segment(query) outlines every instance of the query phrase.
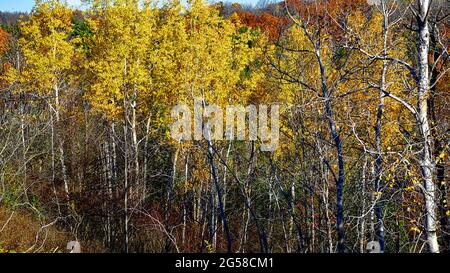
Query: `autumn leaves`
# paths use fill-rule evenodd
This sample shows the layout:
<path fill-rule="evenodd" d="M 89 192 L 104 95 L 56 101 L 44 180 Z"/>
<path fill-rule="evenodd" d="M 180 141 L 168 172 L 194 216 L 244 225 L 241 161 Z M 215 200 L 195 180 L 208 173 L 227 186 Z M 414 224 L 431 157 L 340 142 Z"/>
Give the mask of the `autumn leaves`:
<path fill-rule="evenodd" d="M 28 162 L 18 171 L 14 163 L 6 167 L 25 174 L 20 182 L 27 187 L 32 177 L 40 176 L 54 192 L 58 210 L 46 209 L 55 215 L 77 213 L 86 216 L 87 226 L 104 231 L 94 235 L 115 251 L 125 245 L 127 252 L 155 237 L 143 239 L 148 230 L 136 228 L 146 221 L 158 226 L 170 240 L 165 249 L 192 251 L 247 251 L 362 251 L 368 240 L 385 241 L 386 251 L 394 251 L 394 239 L 402 242 L 395 251 L 416 251 L 420 232 L 435 229 L 424 225 L 424 198 L 420 199 L 421 166 L 445 164 L 449 146 L 442 142 L 438 151 L 428 155 L 427 165 L 420 164 L 424 143 L 417 122 L 410 109 L 430 96 L 417 97 L 417 82 L 405 65 L 414 70 L 416 35 L 402 24 L 408 20 L 377 6 L 368 6 L 365 1 L 323 1 L 308 5 L 293 1 L 268 6 L 263 10 L 248 10 L 233 4 L 230 14 L 224 5 L 209 5 L 199 0 L 183 5 L 178 1 L 158 6 L 149 1 L 125 0 L 110 1 L 93 0 L 86 11 L 74 11 L 58 1 L 39 1 L 28 20 L 20 22 L 20 37 L 11 37 L 0 29 L 0 52 L 8 52 L 6 40 L 17 41 L 17 51 L 10 55 L 0 79 L 11 96 L 18 97 L 17 123 L 21 138 L 17 140 L 17 149 L 24 152 L 14 162 Z M 202 126 L 196 126 L 198 138 L 170 137 L 170 126 L 180 115 L 191 120 L 195 102 L 210 115 L 214 106 L 222 116 L 229 105 L 239 106 L 223 130 L 217 130 L 212 138 L 202 139 Z M 246 137 L 246 123 L 250 133 L 255 133 L 258 121 L 256 107 L 269 105 L 280 121 L 276 149 L 261 151 L 267 139 L 256 134 Z M 444 107 L 437 101 L 435 120 L 430 125 L 433 138 L 439 135 L 435 125 L 445 128 Z M 100 220 L 92 220 L 83 203 L 91 203 Z M 436 93 L 444 93 L 446 85 L 441 82 L 429 83 Z M 237 138 L 225 138 L 236 117 Z M 75 197 L 99 193 L 96 197 L 78 203 Z M 449 211 L 444 205 L 438 204 L 443 216 Z M 440 195 L 444 204 L 446 191 L 443 185 Z M 183 106 L 170 116 L 175 105 Z M 438 210 L 432 205 L 426 214 Z M 442 79 L 439 74 L 430 79 Z M 189 121 L 183 127 L 193 127 Z M 401 225 L 404 231 L 394 230 Z M 148 208 L 153 214 L 143 213 Z M 40 169 L 33 172 L 32 165 Z"/>

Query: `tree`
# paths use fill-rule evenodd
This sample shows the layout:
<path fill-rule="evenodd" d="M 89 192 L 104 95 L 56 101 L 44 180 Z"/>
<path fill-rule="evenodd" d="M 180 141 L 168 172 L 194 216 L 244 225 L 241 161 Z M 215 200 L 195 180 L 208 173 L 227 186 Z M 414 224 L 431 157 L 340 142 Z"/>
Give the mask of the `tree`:
<path fill-rule="evenodd" d="M 153 11 L 148 1 L 141 7 L 138 0 L 127 0 L 123 1 L 93 1 L 93 8 L 92 12 L 99 19 L 91 21 L 91 27 L 93 34 L 89 46 L 92 50 L 89 66 L 93 80 L 89 94 L 88 99 L 94 107 L 104 113 L 113 122 L 118 119 L 123 124 L 124 158 L 124 204 L 125 214 L 124 218 L 125 252 L 128 252 L 129 238 L 128 225 L 129 219 L 128 208 L 129 196 L 133 196 L 133 188 L 139 186 L 141 181 L 140 176 L 138 128 L 137 127 L 140 104 L 150 99 L 150 73 L 148 69 L 152 64 L 148 57 L 151 49 L 152 35 L 154 23 Z M 132 154 L 129 154 L 129 138 L 131 138 Z M 129 169 L 131 164 L 134 164 L 132 173 Z"/>
<path fill-rule="evenodd" d="M 59 151 L 59 157 L 64 185 L 64 190 L 68 199 L 69 197 L 69 184 L 65 160 L 64 145 L 61 128 L 61 114 L 63 107 L 64 90 L 73 78 L 70 74 L 71 70 L 71 63 L 77 52 L 73 43 L 76 41 L 68 39 L 72 29 L 72 11 L 66 6 L 55 0 L 48 1 L 38 1 L 33 11 L 30 15 L 30 20 L 21 23 L 20 28 L 22 37 L 19 41 L 26 63 L 20 67 L 13 68 L 8 71 L 8 75 L 10 82 L 17 82 L 21 89 L 17 92 L 24 92 L 33 94 L 41 97 L 47 100 L 52 124 L 52 145 L 56 138 Z M 52 150 L 52 155 L 56 152 Z"/>
<path fill-rule="evenodd" d="M 158 2 L 137 0 L 86 0 L 86 11 L 73 10 L 56 0 L 38 1 L 30 16 L 22 18 L 18 28 L 13 25 L 18 16 L 13 15 L 0 32 L 0 218 L 4 230 L 19 226 L 17 218 L 39 230 L 22 228 L 19 251 L 53 251 L 56 238 L 55 231 L 81 240 L 84 251 L 139 252 L 370 252 L 378 240 L 381 252 L 416 252 L 448 250 L 448 188 L 445 183 L 448 159 L 448 30 L 446 9 L 435 2 L 381 1 L 371 5 L 364 0 L 287 1 L 254 8 L 221 3 L 209 4 L 202 0 Z M 267 140 L 261 133 L 270 121 L 263 116 L 269 110 L 271 114 L 270 134 L 278 149 L 267 151 Z M 175 134 L 180 118 L 189 120 L 183 134 Z M 0 231 L 0 241 L 19 240 Z M 46 229 L 57 223 L 57 229 Z"/>
<path fill-rule="evenodd" d="M 431 132 L 428 117 L 428 106 L 427 101 L 430 91 L 430 84 L 428 59 L 430 38 L 429 25 L 429 15 L 431 11 L 431 1 L 427 0 L 419 0 L 416 14 L 418 39 L 418 63 L 417 68 L 418 72 L 417 109 L 417 121 L 422 138 L 422 155 L 421 166 L 423 178 L 425 201 L 425 226 L 427 234 L 427 239 L 430 252 L 435 253 L 439 253 L 439 247 L 437 239 L 437 218 L 436 191 L 435 185 L 433 181 L 433 174 L 435 169 L 435 165 L 432 158 L 433 150 Z"/>

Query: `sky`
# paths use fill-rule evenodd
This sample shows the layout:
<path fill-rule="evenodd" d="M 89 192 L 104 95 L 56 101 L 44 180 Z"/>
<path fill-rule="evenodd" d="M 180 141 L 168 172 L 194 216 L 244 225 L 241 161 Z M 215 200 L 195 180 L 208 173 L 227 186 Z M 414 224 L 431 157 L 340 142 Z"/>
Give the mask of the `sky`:
<path fill-rule="evenodd" d="M 34 0 L 0 0 L 0 11 L 18 11 L 29 12 L 32 8 L 34 4 Z M 259 0 L 226 0 L 222 2 L 238 2 L 244 4 L 249 4 L 253 5 L 257 3 Z M 71 5 L 75 7 L 79 7 L 81 4 L 81 0 L 68 0 L 66 1 Z"/>
<path fill-rule="evenodd" d="M 32 8 L 34 4 L 34 0 L 0 0 L 0 11 L 16 11 L 29 12 Z M 67 0 L 67 2 L 71 5 L 76 6 L 74 7 L 81 5 L 81 0 Z"/>

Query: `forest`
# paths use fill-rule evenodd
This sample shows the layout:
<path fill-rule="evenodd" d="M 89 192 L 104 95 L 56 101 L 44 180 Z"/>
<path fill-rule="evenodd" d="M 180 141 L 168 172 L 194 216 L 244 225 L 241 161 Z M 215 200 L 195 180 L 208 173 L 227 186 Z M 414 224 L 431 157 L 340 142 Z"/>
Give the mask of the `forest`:
<path fill-rule="evenodd" d="M 0 12 L 0 253 L 66 252 L 67 241 L 78 241 L 83 252 L 212 253 L 365 253 L 377 248 L 377 252 L 396 253 L 450 253 L 450 108 L 449 71 L 450 5 L 446 0 L 293 0 L 270 1 L 254 6 L 199 0 L 83 0 L 84 9 L 77 9 L 60 0 L 38 0 L 30 13 Z M 207 108 L 212 105 L 224 110 L 231 105 L 254 105 L 275 116 L 279 115 L 278 138 L 249 137 L 256 120 L 249 114 L 237 118 L 237 128 L 250 121 L 249 128 L 236 139 L 221 138 L 226 132 L 216 126 L 213 133 L 219 138 L 207 137 L 208 127 L 203 127 L 204 138 L 188 140 L 175 139 L 171 129 L 177 117 L 172 111 L 176 105 L 185 105 L 188 111 L 200 106 L 202 125 L 212 118 Z M 277 149 L 262 149 L 268 140 L 277 141 Z"/>

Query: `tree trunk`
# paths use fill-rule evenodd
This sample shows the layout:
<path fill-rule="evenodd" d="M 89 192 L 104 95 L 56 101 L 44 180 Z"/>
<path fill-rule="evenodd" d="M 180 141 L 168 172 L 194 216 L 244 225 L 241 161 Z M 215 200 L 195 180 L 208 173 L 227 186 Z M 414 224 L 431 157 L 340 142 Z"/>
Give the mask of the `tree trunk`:
<path fill-rule="evenodd" d="M 64 185 L 67 201 L 69 200 L 69 190 L 67 174 L 65 162 L 64 143 L 62 137 L 59 133 L 57 133 L 58 149 L 59 147 L 60 157 L 60 162 L 61 166 Z M 59 88 L 57 83 L 54 84 L 55 98 L 55 106 L 56 126 L 57 132 L 59 132 L 58 127 L 59 129 L 60 123 L 60 105 Z"/>
<path fill-rule="evenodd" d="M 189 172 L 188 166 L 189 168 L 189 155 L 190 154 L 186 153 L 185 168 L 185 181 L 184 185 L 183 202 L 183 213 L 182 218 L 183 216 L 183 222 L 182 227 L 183 225 L 182 232 L 182 245 L 184 248 L 185 244 L 186 234 L 187 218 L 188 200 L 187 192 L 189 184 L 188 177 Z"/>
<path fill-rule="evenodd" d="M 360 253 L 365 253 L 366 225 L 365 219 L 366 207 L 366 190 L 367 180 L 366 176 L 367 164 L 367 159 L 366 154 L 364 157 L 364 161 L 362 171 L 361 187 L 362 205 L 361 213 L 360 232 Z"/>
<path fill-rule="evenodd" d="M 429 95 L 429 77 L 428 64 L 429 38 L 428 14 L 430 7 L 430 0 L 421 0 L 419 3 L 419 15 L 417 18 L 419 39 L 418 58 L 419 71 L 418 88 L 418 120 L 423 143 L 421 163 L 421 167 L 423 178 L 425 201 L 425 227 L 429 251 L 433 253 L 439 253 L 439 247 L 437 239 L 437 209 L 435 197 L 435 186 L 433 181 L 434 165 L 432 157 L 432 153 L 431 134 L 428 119 L 427 98 Z"/>
<path fill-rule="evenodd" d="M 144 149 L 144 153 L 143 157 L 144 157 L 143 171 L 142 192 L 142 200 L 143 204 L 145 203 L 147 187 L 147 177 L 148 169 L 147 171 L 148 159 L 148 144 L 149 140 L 150 128 L 151 117 L 150 116 L 147 120 L 146 127 L 146 131 Z"/>
<path fill-rule="evenodd" d="M 129 253 L 129 232 L 128 223 L 129 219 L 128 212 L 129 190 L 129 162 L 128 139 L 128 122 L 129 116 L 128 118 L 127 95 L 127 60 L 128 59 L 124 58 L 123 83 L 123 105 L 124 117 L 123 126 L 124 148 L 124 241 L 125 239 L 124 249 L 125 253 Z"/>
<path fill-rule="evenodd" d="M 384 99 L 386 91 L 386 78 L 387 66 L 388 64 L 386 59 L 387 55 L 388 22 L 388 14 L 386 10 L 385 1 L 381 1 L 381 5 L 383 16 L 383 61 L 381 77 L 380 84 L 380 95 L 375 128 L 375 138 L 376 148 L 374 182 L 374 189 L 377 194 L 375 198 L 375 204 L 374 208 L 377 221 L 375 227 L 375 232 L 376 238 L 380 245 L 380 252 L 383 253 L 385 244 L 384 239 L 384 230 L 383 215 L 381 201 L 381 184 L 382 166 L 381 143 L 381 138 L 382 120 L 384 108 Z"/>
<path fill-rule="evenodd" d="M 344 238 L 344 227 L 343 204 L 343 190 L 345 173 L 344 170 L 344 164 L 343 149 L 341 140 L 337 129 L 336 124 L 334 117 L 332 105 L 332 99 L 328 89 L 325 71 L 325 67 L 321 56 L 320 49 L 316 48 L 315 52 L 317 57 L 320 69 L 322 90 L 322 95 L 325 101 L 325 111 L 328 122 L 331 135 L 335 144 L 335 148 L 337 153 L 338 165 L 338 177 L 336 183 L 336 204 L 337 208 L 336 213 L 336 227 L 338 238 L 337 250 L 340 254 L 345 251 Z"/>
<path fill-rule="evenodd" d="M 134 96 L 133 100 L 131 104 L 132 114 L 131 126 L 132 140 L 133 150 L 134 168 L 133 183 L 136 187 L 136 192 L 139 192 L 138 188 L 140 184 L 140 176 L 139 155 L 139 145 L 138 141 L 136 123 L 137 123 L 136 116 L 136 94 L 134 94 Z M 134 201 L 133 196 L 135 196 L 131 190 L 132 189 L 130 186 L 130 193 L 132 200 L 133 198 Z"/>
<path fill-rule="evenodd" d="M 23 179 L 22 183 L 24 199 L 24 202 L 28 203 L 28 195 L 27 176 L 27 171 L 28 173 L 27 166 L 27 160 L 26 156 L 27 150 L 26 144 L 25 127 L 25 109 L 26 105 L 25 96 L 23 92 L 20 93 L 21 101 L 20 111 L 21 117 L 21 134 L 22 150 L 23 170 Z"/>
<path fill-rule="evenodd" d="M 174 153 L 173 157 L 172 166 L 172 173 L 168 181 L 166 199 L 164 211 L 165 209 L 165 220 L 169 219 L 168 218 L 170 207 L 171 206 L 173 190 L 175 185 L 176 173 L 176 169 L 178 158 L 180 148 L 177 146 Z"/>
<path fill-rule="evenodd" d="M 129 249 L 129 242 L 128 223 L 129 219 L 128 218 L 128 207 L 129 191 L 128 170 L 129 172 L 128 163 L 128 142 L 127 138 L 128 130 L 126 122 L 125 123 L 123 127 L 124 137 L 124 227 L 125 253 L 128 253 Z"/>
<path fill-rule="evenodd" d="M 52 187 L 55 198 L 55 201 L 57 205 L 58 213 L 60 216 L 62 215 L 56 185 L 56 166 L 55 145 L 55 128 L 53 114 L 50 108 L 49 114 L 50 113 L 51 133 L 51 159 L 52 179 Z"/>
<path fill-rule="evenodd" d="M 450 252 L 450 215 L 447 215 L 448 197 L 448 188 L 445 180 L 446 160 L 445 156 L 441 156 L 445 151 L 445 147 L 450 145 L 450 139 L 446 138 L 444 133 L 437 129 L 432 132 L 434 147 L 434 156 L 437 160 L 436 165 L 436 181 L 440 195 L 439 206 L 441 234 L 441 252 L 448 253 Z M 432 124 L 438 127 L 439 120 L 437 116 L 437 112 L 435 100 L 439 96 L 437 88 L 437 83 L 442 72 L 436 66 L 436 62 L 438 62 L 442 54 L 439 43 L 440 37 L 436 37 L 440 35 L 435 22 L 430 32 L 430 49 L 432 53 L 433 62 L 429 64 L 430 69 L 433 68 L 430 73 L 430 86 L 431 84 L 430 95 L 428 101 L 428 108 Z"/>
<path fill-rule="evenodd" d="M 209 128 L 204 130 L 205 134 L 205 138 L 207 143 L 207 151 L 209 162 L 210 167 L 210 171 L 215 187 L 217 195 L 218 201 L 218 206 L 220 214 L 223 224 L 223 226 L 227 240 L 227 252 L 231 254 L 232 248 L 232 240 L 230 232 L 228 226 L 228 224 L 223 204 L 222 193 L 220 187 L 219 180 L 214 162 L 214 151 L 212 145 L 211 136 Z M 202 103 L 203 108 L 207 107 L 205 101 L 203 98 Z M 204 129 L 202 124 L 202 130 Z M 211 208 L 215 210 L 217 208 Z"/>

